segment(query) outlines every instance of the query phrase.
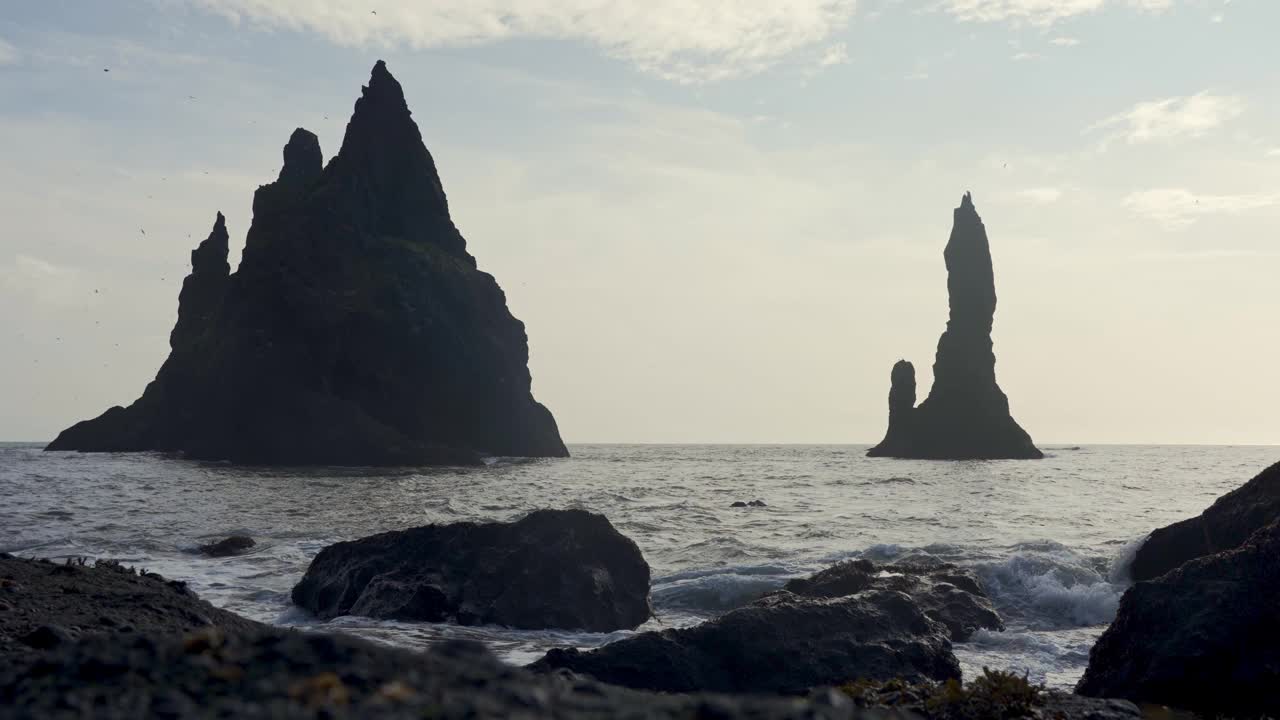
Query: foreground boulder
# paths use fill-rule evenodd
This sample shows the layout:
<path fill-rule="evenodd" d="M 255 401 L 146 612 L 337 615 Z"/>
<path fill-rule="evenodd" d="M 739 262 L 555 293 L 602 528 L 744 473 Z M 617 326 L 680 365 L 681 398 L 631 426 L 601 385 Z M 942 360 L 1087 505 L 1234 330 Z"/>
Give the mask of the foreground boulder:
<path fill-rule="evenodd" d="M 49 649 L 84 636 L 132 634 L 147 632 L 183 632 L 212 627 L 231 632 L 250 631 L 262 628 L 259 624 L 215 607 L 199 599 L 180 582 L 170 581 L 151 573 L 140 573 L 110 561 L 98 561 L 94 566 L 77 562 L 60 563 L 23 559 L 0 553 L 0 656 L 28 654 L 32 648 Z"/>
<path fill-rule="evenodd" d="M 541 510 L 512 523 L 462 523 L 434 525 L 386 533 L 327 547 L 318 554 L 292 593 L 294 603 L 325 619 L 347 614 L 389 619 L 436 622 L 449 621 L 464 625 L 494 624 L 527 629 L 555 628 L 601 632 L 635 628 L 652 616 L 649 600 L 650 569 L 635 543 L 615 530 L 606 517 L 581 510 Z"/>
<path fill-rule="evenodd" d="M 288 141 L 279 178 L 255 192 L 252 222 L 238 269 L 230 272 L 226 221 L 220 213 L 209 236 L 192 254 L 192 272 L 184 281 L 168 359 L 137 401 L 66 429 L 48 446 L 48 450 L 181 452 L 192 458 L 255 464 L 312 465 L 478 464 L 482 456 L 567 456 L 552 414 L 532 397 L 525 326 L 509 312 L 504 294 L 492 276 L 480 270 L 453 222 L 439 175 L 395 78 L 378 62 L 347 126 L 340 151 L 326 166 L 316 136 L 299 128 Z"/>
<path fill-rule="evenodd" d="M 1135 581 L 1154 579 L 1193 559 L 1238 547 L 1259 529 L 1280 519 L 1280 462 L 1268 468 L 1239 488 L 1219 498 L 1199 516 L 1155 530 L 1138 550 L 1130 568 L 1130 574 Z"/>
<path fill-rule="evenodd" d="M 1236 549 L 1195 559 L 1156 579 L 1135 584 L 1123 596 L 1116 619 L 1093 647 L 1089 665 L 1076 690 L 1081 694 L 1098 697 L 1119 697 L 1230 717 L 1280 716 L 1280 616 L 1275 605 L 1280 593 L 1280 522 L 1261 529 Z"/>
<path fill-rule="evenodd" d="M 569 674 L 538 675 L 502 664 L 480 645 L 455 641 L 439 644 L 420 654 L 343 636 L 274 631 L 227 635 L 205 630 L 187 635 L 137 636 L 121 640 L 95 638 L 75 642 L 48 652 L 0 659 L 0 715 L 21 720 L 187 718 L 418 720 L 422 718 L 555 718 L 570 720 L 593 718 L 668 719 L 708 718 L 768 720 L 887 720 L 891 719 L 968 720 L 975 718 L 1053 718 L 1057 720 L 1138 720 L 1138 710 L 1128 703 L 1087 699 L 1054 692 L 1028 692 L 1024 683 L 1011 689 L 1004 680 L 989 687 L 982 677 L 968 687 L 910 686 L 823 688 L 799 697 L 658 694 L 613 687 Z"/>
<path fill-rule="evenodd" d="M 806 698 L 679 696 L 644 693 L 560 675 L 540 676 L 503 664 L 479 645 L 456 642 L 442 643 L 421 654 L 341 636 L 272 631 L 239 636 L 204 632 L 189 635 L 137 636 L 124 640 L 89 639 L 50 652 L 0 660 L 0 708 L 4 717 L 37 720 L 90 717 L 105 720 L 138 720 L 144 718 L 338 719 L 505 718 L 774 718 L 779 720 L 821 717 L 836 720 L 915 717 L 879 709 L 859 710 L 849 696 L 834 690 L 819 691 Z"/>
<path fill-rule="evenodd" d="M 854 594 L 869 589 L 890 590 L 905 593 L 918 603 L 929 617 L 945 625 L 953 641 L 966 641 L 977 629 L 1004 630 L 1004 624 L 975 574 L 958 566 L 933 559 L 921 558 L 881 566 L 864 559 L 843 562 L 807 578 L 800 578 L 789 581 L 782 590 L 804 597 L 831 598 Z"/>
<path fill-rule="evenodd" d="M 817 686 L 839 684 L 858 678 L 878 679 L 903 678 L 909 681 L 940 680 L 960 677 L 959 663 L 953 654 L 946 627 L 927 616 L 922 608 L 903 592 L 871 590 L 832 599 L 806 598 L 782 591 L 695 627 L 642 633 L 587 652 L 571 649 L 553 649 L 531 667 L 540 671 L 567 669 L 615 685 L 666 692 L 692 692 L 696 691 L 799 694 Z"/>
<path fill-rule="evenodd" d="M 904 360 L 895 364 L 891 373 L 889 426 L 884 441 L 867 452 L 871 456 L 931 459 L 1038 459 L 1044 456 L 1010 414 L 1008 399 L 997 384 L 991 335 L 996 304 L 993 270 L 987 234 L 968 192 L 955 212 L 953 229 L 944 253 L 948 273 L 949 321 L 939 341 L 933 370 L 934 382 L 928 398 L 916 408 L 916 385 L 914 365 Z"/>

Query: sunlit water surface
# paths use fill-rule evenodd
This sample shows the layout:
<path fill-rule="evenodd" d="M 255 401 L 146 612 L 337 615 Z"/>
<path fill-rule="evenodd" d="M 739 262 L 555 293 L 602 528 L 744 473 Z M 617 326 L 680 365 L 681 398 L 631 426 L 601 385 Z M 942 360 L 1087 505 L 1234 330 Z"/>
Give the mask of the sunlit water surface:
<path fill-rule="evenodd" d="M 1124 565 L 1136 542 L 1153 528 L 1198 513 L 1217 496 L 1239 485 L 1280 456 L 1279 448 L 1126 446 L 1049 447 L 1043 461 L 933 462 L 865 458 L 862 446 L 685 446 L 581 445 L 565 460 L 497 460 L 483 468 L 383 470 L 250 468 L 188 461 L 152 454 L 92 455 L 41 452 L 35 444 L 0 445 L 0 550 L 25 555 L 111 557 L 186 581 L 206 600 L 257 620 L 291 626 L 327 627 L 398 645 L 421 647 L 445 636 L 478 638 L 515 663 L 529 662 L 554 645 L 594 646 L 628 635 L 516 631 L 497 627 L 465 628 L 344 618 L 322 624 L 290 605 L 289 592 L 316 553 L 328 544 L 392 529 L 465 520 L 512 520 L 533 509 L 577 507 L 605 513 L 619 530 L 636 541 L 653 569 L 653 596 L 658 618 L 641 629 L 689 625 L 730 609 L 792 578 L 852 556 L 884 560 L 919 549 L 977 570 L 1010 628 L 1004 633 L 983 633 L 956 648 L 967 676 L 984 666 L 1017 669 L 1053 686 L 1068 687 L 1082 674 L 1092 642 L 1112 618 L 1125 585 Z M 252 553 L 215 560 L 193 554 L 193 547 L 231 534 L 247 534 L 259 541 Z M 734 500 L 766 500 L 766 508 L 730 508 Z"/>

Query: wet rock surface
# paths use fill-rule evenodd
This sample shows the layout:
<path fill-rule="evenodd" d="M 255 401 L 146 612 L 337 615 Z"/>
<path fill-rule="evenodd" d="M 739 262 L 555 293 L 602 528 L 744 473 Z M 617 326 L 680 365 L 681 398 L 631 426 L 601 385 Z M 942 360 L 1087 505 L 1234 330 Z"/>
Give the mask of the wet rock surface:
<path fill-rule="evenodd" d="M 198 548 L 200 553 L 210 557 L 227 557 L 244 553 L 256 546 L 256 541 L 249 537 L 237 535 L 229 537 L 219 541 L 203 545 Z"/>
<path fill-rule="evenodd" d="M 350 614 L 401 620 L 448 621 L 464 625 L 497 624 L 526 629 L 558 628 L 602 632 L 638 627 L 652 615 L 648 596 L 651 571 L 635 543 L 618 532 L 604 516 L 581 510 L 543 510 L 511 523 L 462 523 L 428 526 L 381 534 L 322 549 L 292 593 L 294 603 L 325 619 Z"/>
<path fill-rule="evenodd" d="M 1137 551 L 1130 567 L 1130 574 L 1135 581 L 1149 580 L 1160 576 L 1193 559 L 1240 546 L 1258 530 L 1280 519 L 1280 463 L 1269 467 L 1239 488 L 1219 498 L 1199 516 L 1155 530 Z"/>
<path fill-rule="evenodd" d="M 339 153 L 324 167 L 318 139 L 305 129 L 296 130 L 284 150 L 284 164 L 278 179 L 255 192 L 252 222 L 238 269 L 230 273 L 226 221 L 220 213 L 209 236 L 192 254 L 192 272 L 184 282 L 168 358 L 139 400 L 68 428 L 49 445 L 48 450 L 180 452 L 191 458 L 271 465 L 384 465 L 479 464 L 481 456 L 567 456 L 552 414 L 532 397 L 525 326 L 508 311 L 505 295 L 492 276 L 479 270 L 452 218 L 436 167 L 408 108 L 400 85 L 380 61 L 356 104 Z"/>
<path fill-rule="evenodd" d="M 230 631 L 246 631 L 261 628 L 259 624 L 215 607 L 199 599 L 180 582 L 167 580 L 155 574 L 141 574 L 109 561 L 99 561 L 96 565 L 42 561 L 0 554 L 0 656 L 27 653 L 31 649 L 50 649 L 79 638 L 97 635 L 127 635 L 145 632 L 184 632 L 211 626 Z"/>
<path fill-rule="evenodd" d="M 883 682 L 860 680 L 845 684 L 841 689 L 860 707 L 890 707 L 934 720 L 974 720 L 1026 718 L 1043 718 L 1057 720 L 1135 720 L 1143 716 L 1137 706 L 1126 700 L 1087 698 L 1059 691 L 1047 690 L 1016 674 L 985 669 L 982 674 L 962 684 L 956 681 L 910 684 L 897 679 Z"/>
<path fill-rule="evenodd" d="M 912 681 L 958 678 L 961 670 L 952 651 L 947 628 L 926 615 L 923 609 L 904 593 L 885 590 L 869 590 L 832 599 L 805 597 L 781 591 L 695 627 L 642 633 L 587 652 L 571 649 L 553 649 L 531 667 L 543 672 L 564 668 L 615 685 L 667 692 L 701 691 L 798 694 L 817 686 L 839 684 L 858 678 L 885 679 L 900 677 Z"/>
<path fill-rule="evenodd" d="M 1195 559 L 1153 580 L 1135 583 L 1123 596 L 1116 619 L 1092 648 L 1089 665 L 1076 690 L 1083 695 L 1118 697 L 1193 710 L 1213 716 L 1248 717 L 1280 715 L 1280 613 L 1276 613 L 1276 599 L 1280 594 L 1280 523 L 1274 523 L 1256 532 L 1238 548 Z"/>
<path fill-rule="evenodd" d="M 933 370 L 934 382 L 927 399 L 915 408 L 916 385 L 914 367 L 906 360 L 898 361 L 891 372 L 889 428 L 883 441 L 867 452 L 871 456 L 929 459 L 1038 459 L 1044 456 L 1011 415 L 1007 398 L 996 382 L 995 361 L 991 336 L 996 305 L 993 270 L 987 233 L 969 194 L 965 194 L 960 207 L 954 210 L 954 224 L 944 255 L 948 272 L 949 321 L 939 341 Z"/>
<path fill-rule="evenodd" d="M 833 598 L 854 594 L 870 589 L 896 591 L 909 595 L 929 617 L 945 625 L 953 641 L 966 641 L 977 629 L 1004 630 L 1004 624 L 977 577 L 972 571 L 942 561 L 921 558 L 887 565 L 879 565 L 864 559 L 843 562 L 808 577 L 789 581 L 782 590 L 804 597 Z"/>
<path fill-rule="evenodd" d="M 0 714 L 8 718 L 34 719 L 95 717 L 107 720 L 151 718 L 773 718 L 907 718 L 915 715 L 886 709 L 858 709 L 846 694 L 823 690 L 802 698 L 661 695 L 618 688 L 563 674 L 538 676 L 503 664 L 478 645 L 456 642 L 440 644 L 422 655 L 340 636 L 274 631 L 231 636 L 205 631 L 183 636 L 136 635 L 126 639 L 89 638 L 48 652 L 0 659 Z"/>

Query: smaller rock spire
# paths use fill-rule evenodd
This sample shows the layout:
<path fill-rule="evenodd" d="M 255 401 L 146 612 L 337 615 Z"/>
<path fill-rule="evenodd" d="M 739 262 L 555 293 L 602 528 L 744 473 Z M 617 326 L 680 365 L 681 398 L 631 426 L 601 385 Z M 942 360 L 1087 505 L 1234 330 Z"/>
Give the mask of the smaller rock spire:
<path fill-rule="evenodd" d="M 229 248 L 229 238 L 226 228 L 224 215 L 219 211 L 216 216 L 214 227 L 208 237 L 197 246 L 191 253 L 192 275 L 210 275 L 227 276 L 230 272 L 228 260 Z"/>
<path fill-rule="evenodd" d="M 291 186 L 305 187 L 321 175 L 323 162 L 322 153 L 317 136 L 304 128 L 296 128 L 283 150 L 284 163 L 277 182 Z"/>

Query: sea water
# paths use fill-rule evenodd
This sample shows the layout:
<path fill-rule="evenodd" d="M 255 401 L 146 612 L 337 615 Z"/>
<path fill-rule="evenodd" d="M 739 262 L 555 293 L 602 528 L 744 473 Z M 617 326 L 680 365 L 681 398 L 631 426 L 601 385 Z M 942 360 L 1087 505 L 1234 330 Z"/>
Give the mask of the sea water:
<path fill-rule="evenodd" d="M 480 639 L 513 663 L 531 662 L 553 646 L 593 647 L 627 636 L 628 632 L 601 634 L 390 622 L 350 617 L 322 623 L 290 605 L 289 593 L 319 549 L 337 541 L 424 524 L 476 520 L 513 520 L 537 508 L 583 508 L 602 513 L 638 544 L 653 569 L 652 594 L 656 617 L 640 629 L 691 626 L 742 604 L 784 582 L 851 557 L 885 561 L 920 551 L 975 569 L 1009 628 L 1005 632 L 981 632 L 955 649 L 967 677 L 985 667 L 1017 670 L 1053 687 L 1071 687 L 1087 665 L 1089 648 L 1112 618 L 1126 585 L 1126 561 L 1149 530 L 1199 513 L 1219 495 L 1240 485 L 1280 456 L 1280 448 L 1177 446 L 1048 446 L 1041 461 L 950 462 L 867 459 L 864 446 L 576 445 L 571 459 L 493 459 L 485 467 L 432 469 L 279 469 L 195 462 L 154 454 L 45 453 L 32 444 L 0 444 L 0 551 L 38 557 L 107 557 L 186 581 L 203 599 L 265 623 L 343 631 L 394 645 L 423 647 L 445 636 Z M 243 556 L 212 560 L 194 553 L 196 546 L 234 534 L 251 535 L 259 544 Z M 767 507 L 732 508 L 732 502 L 758 499 Z"/>

